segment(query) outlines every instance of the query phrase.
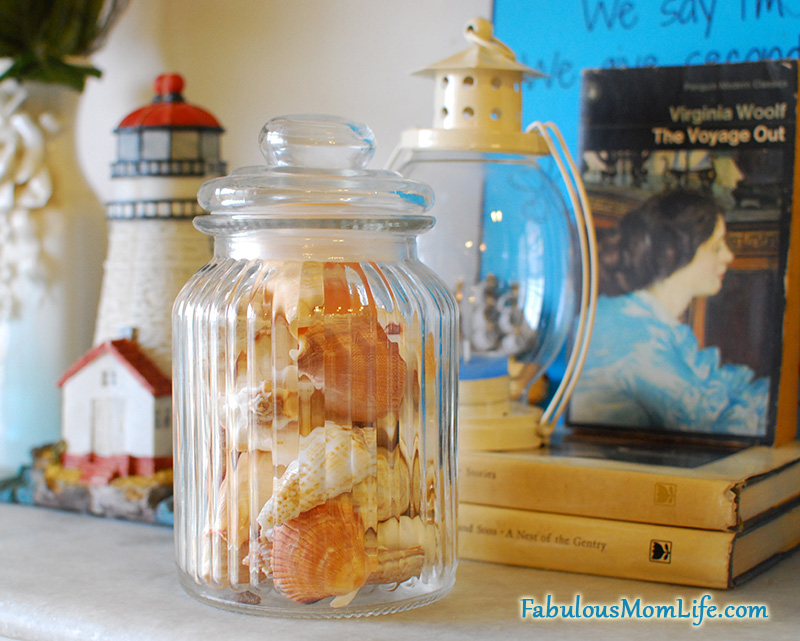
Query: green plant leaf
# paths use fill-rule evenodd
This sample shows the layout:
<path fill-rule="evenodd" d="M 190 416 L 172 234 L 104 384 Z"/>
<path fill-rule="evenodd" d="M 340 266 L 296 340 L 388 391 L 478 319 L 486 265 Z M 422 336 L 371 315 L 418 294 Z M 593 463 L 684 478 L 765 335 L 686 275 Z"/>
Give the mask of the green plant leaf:
<path fill-rule="evenodd" d="M 14 78 L 21 82 L 26 81 L 35 81 L 68 86 L 80 92 L 84 89 L 87 77 L 101 77 L 101 71 L 94 67 L 86 65 L 79 65 L 67 63 L 56 57 L 50 57 L 43 59 L 38 58 L 32 54 L 27 54 L 17 58 L 13 63 L 0 77 L 0 81 L 9 78 Z"/>
<path fill-rule="evenodd" d="M 82 90 L 88 76 L 100 77 L 100 71 L 93 66 L 72 64 L 65 59 L 72 57 L 85 56 L 96 50 L 126 7 L 129 0 L 0 0 L 0 57 L 10 58 L 13 62 L 0 79 L 11 77 L 22 81 L 27 79 L 62 84 Z"/>

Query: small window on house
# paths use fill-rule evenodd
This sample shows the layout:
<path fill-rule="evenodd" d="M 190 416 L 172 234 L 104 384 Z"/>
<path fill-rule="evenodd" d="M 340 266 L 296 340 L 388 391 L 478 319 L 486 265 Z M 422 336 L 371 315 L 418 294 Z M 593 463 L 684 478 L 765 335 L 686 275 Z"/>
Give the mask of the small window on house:
<path fill-rule="evenodd" d="M 101 382 L 103 387 L 107 387 L 116 385 L 116 372 L 111 370 L 103 370 L 101 377 Z"/>

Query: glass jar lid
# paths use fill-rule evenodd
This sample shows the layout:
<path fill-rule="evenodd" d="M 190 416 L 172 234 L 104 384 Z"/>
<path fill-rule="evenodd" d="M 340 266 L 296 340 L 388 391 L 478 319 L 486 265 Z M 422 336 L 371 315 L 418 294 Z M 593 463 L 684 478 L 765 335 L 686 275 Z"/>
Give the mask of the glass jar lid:
<path fill-rule="evenodd" d="M 206 182 L 199 190 L 198 201 L 202 207 L 216 215 L 250 215 L 266 218 L 358 219 L 393 218 L 420 218 L 411 227 L 429 227 L 434 219 L 423 215 L 433 204 L 433 191 L 428 185 L 406 178 L 393 171 L 365 169 L 374 154 L 375 142 L 373 132 L 365 125 L 335 116 L 305 114 L 276 117 L 265 124 L 259 135 L 259 145 L 266 160 L 266 166 L 248 166 L 235 170 L 229 175 Z"/>

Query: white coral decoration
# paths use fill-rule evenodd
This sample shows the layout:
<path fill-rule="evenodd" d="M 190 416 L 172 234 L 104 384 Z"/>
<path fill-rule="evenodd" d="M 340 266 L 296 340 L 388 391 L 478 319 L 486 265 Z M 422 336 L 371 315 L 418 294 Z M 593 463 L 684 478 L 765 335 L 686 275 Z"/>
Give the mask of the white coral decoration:
<path fill-rule="evenodd" d="M 41 246 L 30 215 L 32 210 L 40 208 L 47 204 L 52 194 L 52 185 L 50 175 L 45 163 L 45 142 L 43 130 L 27 114 L 16 111 L 27 97 L 25 90 L 15 80 L 7 80 L 0 84 L 0 321 L 12 318 L 22 302 L 26 285 L 43 279 L 38 266 Z M 47 130 L 52 128 L 52 119 L 45 114 L 39 121 Z"/>

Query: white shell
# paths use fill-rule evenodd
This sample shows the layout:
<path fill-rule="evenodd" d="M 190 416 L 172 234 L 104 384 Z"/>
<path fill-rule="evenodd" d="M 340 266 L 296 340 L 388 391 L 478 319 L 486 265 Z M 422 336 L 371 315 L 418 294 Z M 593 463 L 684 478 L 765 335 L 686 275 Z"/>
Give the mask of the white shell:
<path fill-rule="evenodd" d="M 354 485 L 360 482 L 369 475 L 375 475 L 376 464 L 371 455 L 372 448 L 367 446 L 367 432 L 359 428 L 345 428 L 330 422 L 323 427 L 315 429 L 307 436 L 301 436 L 297 459 L 291 462 L 276 484 L 273 494 L 259 513 L 258 520 L 263 532 L 339 495 L 352 490 Z"/>

